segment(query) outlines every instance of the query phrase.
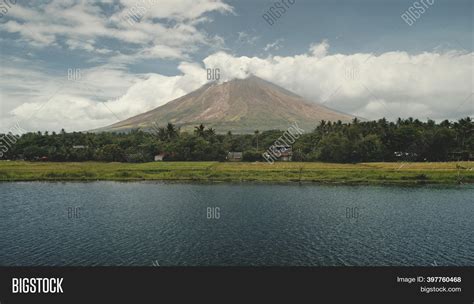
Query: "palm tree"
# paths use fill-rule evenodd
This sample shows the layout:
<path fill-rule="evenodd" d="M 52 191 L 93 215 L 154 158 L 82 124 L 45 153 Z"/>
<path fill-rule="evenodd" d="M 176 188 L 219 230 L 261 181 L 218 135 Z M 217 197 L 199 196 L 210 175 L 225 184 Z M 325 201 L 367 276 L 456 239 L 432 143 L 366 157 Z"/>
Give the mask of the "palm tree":
<path fill-rule="evenodd" d="M 160 128 L 158 124 L 155 122 L 153 122 L 150 128 L 151 129 L 151 133 L 155 135 L 158 139 L 160 138 L 160 134 L 159 132 Z"/>
<path fill-rule="evenodd" d="M 461 138 L 460 139 L 461 149 L 463 149 L 464 151 L 465 145 L 465 140 L 468 139 L 471 134 L 473 130 L 473 124 L 470 117 L 466 117 L 468 118 L 463 118 L 454 124 L 454 127 L 457 132 Z"/>
<path fill-rule="evenodd" d="M 400 117 L 397 119 L 396 125 L 399 126 L 401 125 L 403 121 L 402 120 Z"/>
<path fill-rule="evenodd" d="M 172 123 L 168 123 L 167 125 L 166 132 L 169 139 L 174 138 L 176 137 L 178 133 L 175 127 Z"/>
<path fill-rule="evenodd" d="M 258 152 L 259 148 L 259 143 L 258 139 L 259 140 L 258 136 L 259 134 L 259 130 L 255 130 L 254 132 L 256 137 L 257 149 L 256 149 Z"/>
<path fill-rule="evenodd" d="M 168 138 L 166 130 L 164 127 L 159 127 L 157 131 L 157 135 L 160 140 L 164 141 Z"/>
<path fill-rule="evenodd" d="M 204 134 L 205 128 L 203 124 L 199 124 L 201 125 L 195 127 L 194 133 L 198 136 L 200 137 L 204 137 L 205 133 Z"/>
<path fill-rule="evenodd" d="M 216 134 L 215 129 L 214 130 L 211 126 L 210 128 L 208 128 L 205 132 L 206 135 L 210 137 L 214 136 Z"/>

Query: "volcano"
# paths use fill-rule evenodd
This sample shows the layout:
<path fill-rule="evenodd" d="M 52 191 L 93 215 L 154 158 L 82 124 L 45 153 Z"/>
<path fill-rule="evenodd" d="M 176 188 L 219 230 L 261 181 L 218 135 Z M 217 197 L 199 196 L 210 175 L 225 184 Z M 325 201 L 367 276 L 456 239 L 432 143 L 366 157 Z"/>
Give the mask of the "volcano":
<path fill-rule="evenodd" d="M 124 132 L 138 128 L 148 130 L 154 125 L 164 126 L 168 123 L 172 123 L 186 131 L 192 130 L 196 126 L 202 123 L 207 127 L 212 127 L 219 133 L 225 133 L 229 131 L 242 134 L 247 133 L 252 133 L 256 130 L 262 131 L 269 130 L 286 130 L 291 123 L 296 122 L 302 128 L 308 131 L 314 129 L 321 120 L 350 122 L 354 116 L 333 110 L 320 104 L 308 101 L 301 97 L 283 88 L 255 76 L 251 76 L 245 79 L 236 79 L 219 84 L 215 82 L 209 83 L 190 93 L 149 111 L 94 131 Z"/>

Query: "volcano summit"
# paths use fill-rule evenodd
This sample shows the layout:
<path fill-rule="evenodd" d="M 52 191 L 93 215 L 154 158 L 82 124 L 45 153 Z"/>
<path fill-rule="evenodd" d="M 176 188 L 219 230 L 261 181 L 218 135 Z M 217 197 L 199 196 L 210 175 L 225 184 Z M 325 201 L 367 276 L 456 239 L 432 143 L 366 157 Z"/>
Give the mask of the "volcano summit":
<path fill-rule="evenodd" d="M 190 93 L 149 111 L 94 131 L 110 131 L 115 132 L 126 131 L 137 128 L 150 129 L 154 124 L 165 125 L 169 122 L 174 124 L 184 130 L 190 130 L 201 123 L 208 127 L 212 127 L 219 133 L 230 131 L 237 133 L 252 133 L 256 130 L 264 131 L 277 129 L 284 130 L 292 123 L 297 122 L 304 130 L 312 130 L 321 120 L 350 122 L 354 116 L 336 111 L 316 103 L 310 102 L 295 94 L 276 85 L 255 76 L 251 76 L 245 79 L 236 79 L 220 84 L 215 82 L 209 83 Z"/>

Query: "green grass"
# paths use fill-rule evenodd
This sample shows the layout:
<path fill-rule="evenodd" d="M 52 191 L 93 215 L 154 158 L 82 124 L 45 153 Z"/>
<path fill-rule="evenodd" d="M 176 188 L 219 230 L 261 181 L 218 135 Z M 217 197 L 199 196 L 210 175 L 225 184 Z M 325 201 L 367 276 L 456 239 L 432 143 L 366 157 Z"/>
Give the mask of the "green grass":
<path fill-rule="evenodd" d="M 265 163 L 230 163 L 208 162 L 158 162 L 137 164 L 119 163 L 85 162 L 78 163 L 6 161 L 0 161 L 0 181 L 81 181 L 104 180 L 130 181 L 141 180 L 196 181 L 211 181 L 292 182 L 308 182 L 358 184 L 447 184 L 474 183 L 474 172 L 472 162 L 414 163 L 371 163 L 349 164 L 319 163 L 301 163 L 293 162 L 269 164 Z"/>

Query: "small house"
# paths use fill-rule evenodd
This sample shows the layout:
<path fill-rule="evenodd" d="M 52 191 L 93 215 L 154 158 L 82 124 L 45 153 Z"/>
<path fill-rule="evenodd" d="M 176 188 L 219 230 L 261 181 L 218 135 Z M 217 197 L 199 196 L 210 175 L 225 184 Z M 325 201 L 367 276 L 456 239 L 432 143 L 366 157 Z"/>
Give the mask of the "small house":
<path fill-rule="evenodd" d="M 273 151 L 278 151 L 280 155 L 278 158 L 279 161 L 291 161 L 292 159 L 293 152 L 292 151 L 292 147 L 288 146 L 280 145 L 278 145 L 274 147 Z"/>
<path fill-rule="evenodd" d="M 243 152 L 228 152 L 227 159 L 229 161 L 242 161 L 243 156 Z"/>
<path fill-rule="evenodd" d="M 154 161 L 163 161 L 163 159 L 165 156 L 165 154 L 164 153 L 160 153 L 160 154 L 154 156 Z"/>

